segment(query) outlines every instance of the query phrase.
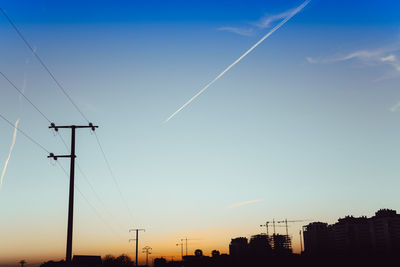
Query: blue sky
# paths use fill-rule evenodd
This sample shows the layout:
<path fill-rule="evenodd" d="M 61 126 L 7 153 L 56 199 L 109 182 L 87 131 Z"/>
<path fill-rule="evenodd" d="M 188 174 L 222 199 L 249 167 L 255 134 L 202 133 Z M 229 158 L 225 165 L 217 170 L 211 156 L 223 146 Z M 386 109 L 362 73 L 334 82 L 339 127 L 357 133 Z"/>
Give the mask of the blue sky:
<path fill-rule="evenodd" d="M 131 218 L 109 174 L 94 137 L 88 130 L 79 130 L 77 137 L 77 161 L 103 203 L 100 203 L 80 172 L 75 175 L 78 187 L 100 215 L 101 219 L 77 192 L 74 252 L 82 254 L 129 253 L 134 250 L 128 241 L 128 228 L 145 227 L 142 246 L 151 245 L 155 255 L 178 255 L 181 251 L 174 245 L 183 237 L 203 238 L 194 245 L 207 253 L 216 248 L 226 252 L 231 237 L 260 233 L 259 225 L 267 219 L 310 219 L 330 222 L 349 214 L 370 216 L 379 208 L 400 209 L 397 195 L 399 166 L 398 162 L 400 101 L 398 60 L 400 55 L 400 4 L 395 1 L 322 1 L 314 0 L 168 123 L 162 122 L 272 28 L 256 26 L 261 22 L 301 5 L 300 1 L 132 1 L 87 1 L 83 3 L 76 1 L 5 1 L 2 6 L 90 120 L 100 126 L 97 131 L 124 196 L 133 214 Z M 0 213 L 7 219 L 0 222 L 0 258 L 7 264 L 24 257 L 29 262 L 64 258 L 68 181 L 63 172 L 46 158 L 47 154 L 18 133 L 16 142 L 0 192 Z M 25 91 L 26 95 L 52 120 L 59 124 L 77 124 L 85 122 L 30 53 L 4 18 L 0 16 L 0 70 Z M 0 113 L 13 122 L 19 118 L 21 128 L 53 153 L 65 153 L 64 145 L 48 128 L 48 123 L 1 78 Z M 13 128 L 1 122 L 0 161 L 3 167 L 11 144 Z M 299 223 L 290 229 L 297 249 Z M 229 208 L 232 204 L 261 199 L 248 205 Z M 68 131 L 61 131 L 64 138 L 69 141 Z M 59 160 L 67 168 L 67 160 Z"/>

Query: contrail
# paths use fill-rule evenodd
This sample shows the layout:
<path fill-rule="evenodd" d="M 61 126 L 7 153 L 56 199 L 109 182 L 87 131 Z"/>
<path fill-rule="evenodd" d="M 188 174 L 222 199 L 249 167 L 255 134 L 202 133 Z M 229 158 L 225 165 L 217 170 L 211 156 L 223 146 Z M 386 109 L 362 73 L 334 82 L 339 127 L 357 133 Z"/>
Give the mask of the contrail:
<path fill-rule="evenodd" d="M 0 182 L 0 188 L 1 188 L 8 164 L 9 161 L 15 144 L 17 131 L 18 123 L 19 123 L 19 119 L 17 119 L 14 126 L 14 130 L 12 142 L 7 159 L 6 159 L 4 167 L 1 175 Z"/>
<path fill-rule="evenodd" d="M 254 200 L 244 201 L 242 202 L 233 204 L 227 207 L 230 209 L 246 205 L 254 203 L 261 202 L 264 200 L 262 199 L 258 199 Z"/>
<path fill-rule="evenodd" d="M 249 49 L 223 71 L 215 78 L 204 87 L 196 94 L 191 98 L 182 106 L 169 117 L 166 119 L 164 123 L 168 122 L 171 119 L 195 99 L 220 78 L 228 71 L 239 62 L 252 51 L 267 38 L 282 26 L 295 15 L 303 9 L 311 0 L 308 0 L 304 2 L 298 7 L 291 12 L 289 14 L 286 18 L 272 29 L 263 37 Z"/>

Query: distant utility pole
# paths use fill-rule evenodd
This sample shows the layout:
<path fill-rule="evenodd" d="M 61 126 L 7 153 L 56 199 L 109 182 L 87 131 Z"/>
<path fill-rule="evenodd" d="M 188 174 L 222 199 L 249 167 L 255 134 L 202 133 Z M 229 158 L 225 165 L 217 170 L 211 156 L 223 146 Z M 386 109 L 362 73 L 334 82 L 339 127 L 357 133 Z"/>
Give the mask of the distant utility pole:
<path fill-rule="evenodd" d="M 138 235 L 139 231 L 145 231 L 145 229 L 130 229 L 129 232 L 134 231 L 136 231 L 136 239 L 133 240 L 136 240 L 136 252 L 135 265 L 138 266 L 138 241 L 139 237 Z"/>
<path fill-rule="evenodd" d="M 181 258 L 183 261 L 183 243 L 181 238 L 181 243 L 176 244 L 176 246 L 179 246 L 180 244 L 181 248 Z"/>
<path fill-rule="evenodd" d="M 26 262 L 25 260 L 21 260 L 19 263 L 21 264 L 21 267 L 25 267 L 24 266 Z"/>
<path fill-rule="evenodd" d="M 300 239 L 300 253 L 301 255 L 303 250 L 302 241 L 302 230 L 299 231 Z"/>
<path fill-rule="evenodd" d="M 181 239 L 181 242 L 185 241 L 186 251 L 186 256 L 188 256 L 188 238 L 186 237 L 185 239 Z"/>
<path fill-rule="evenodd" d="M 71 129 L 71 155 L 55 155 L 52 153 L 47 157 L 56 160 L 59 158 L 70 158 L 70 174 L 69 197 L 68 220 L 67 238 L 66 257 L 66 262 L 71 262 L 72 256 L 72 247 L 73 225 L 73 216 L 74 194 L 74 183 L 75 161 L 76 156 L 75 153 L 75 130 L 79 128 L 91 128 L 93 132 L 99 126 L 95 126 L 91 123 L 86 126 L 79 126 L 75 125 L 67 126 L 57 126 L 53 123 L 48 127 L 53 129 L 58 132 L 58 129 L 65 128 Z"/>
<path fill-rule="evenodd" d="M 146 266 L 150 266 L 148 264 L 148 255 L 152 253 L 151 252 L 152 248 L 148 246 L 145 246 L 142 250 L 143 253 L 146 253 Z"/>

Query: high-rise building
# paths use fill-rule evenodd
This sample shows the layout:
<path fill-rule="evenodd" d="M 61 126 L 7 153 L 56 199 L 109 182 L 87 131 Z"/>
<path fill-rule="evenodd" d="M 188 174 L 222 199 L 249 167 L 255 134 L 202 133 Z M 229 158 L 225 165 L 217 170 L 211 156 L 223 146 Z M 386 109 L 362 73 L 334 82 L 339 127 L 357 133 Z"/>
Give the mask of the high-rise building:
<path fill-rule="evenodd" d="M 248 252 L 248 239 L 244 237 L 239 237 L 231 240 L 231 242 L 229 246 L 229 254 L 234 258 L 241 258 L 246 257 L 246 256 Z"/>
<path fill-rule="evenodd" d="M 346 216 L 346 217 L 338 220 L 338 222 L 332 225 L 333 247 L 334 251 L 339 254 L 366 254 L 371 252 L 371 237 L 369 224 L 369 220 L 365 216 L 361 217 Z"/>
<path fill-rule="evenodd" d="M 268 256 L 272 254 L 272 249 L 269 236 L 265 234 L 259 234 L 257 235 L 253 235 L 250 239 L 249 246 L 248 244 L 249 249 L 249 253 L 250 253 L 252 257 L 264 257 Z"/>
<path fill-rule="evenodd" d="M 319 255 L 323 255 L 331 252 L 331 238 L 330 234 L 331 234 L 330 228 L 327 223 L 317 222 L 313 222 L 303 227 L 304 249 L 304 253 L 306 254 Z"/>
<path fill-rule="evenodd" d="M 400 214 L 397 214 L 395 210 L 383 209 L 377 211 L 373 217 L 368 220 L 370 220 L 371 236 L 371 241 L 374 253 L 385 254 L 389 254 L 400 253 Z"/>
<path fill-rule="evenodd" d="M 273 251 L 275 255 L 287 255 L 292 254 L 291 238 L 287 235 L 273 234 L 271 237 L 271 243 Z"/>
<path fill-rule="evenodd" d="M 368 218 L 364 216 L 360 217 L 347 216 L 338 220 L 339 221 L 331 226 L 325 223 L 317 222 L 311 223 L 303 227 L 304 231 L 304 237 L 305 253 L 312 255 L 318 255 L 323 254 L 327 251 L 339 254 L 349 254 L 353 255 L 362 254 L 368 255 L 373 254 L 393 254 L 400 253 L 400 214 L 397 214 L 395 210 L 381 209 L 375 213 L 375 216 Z"/>

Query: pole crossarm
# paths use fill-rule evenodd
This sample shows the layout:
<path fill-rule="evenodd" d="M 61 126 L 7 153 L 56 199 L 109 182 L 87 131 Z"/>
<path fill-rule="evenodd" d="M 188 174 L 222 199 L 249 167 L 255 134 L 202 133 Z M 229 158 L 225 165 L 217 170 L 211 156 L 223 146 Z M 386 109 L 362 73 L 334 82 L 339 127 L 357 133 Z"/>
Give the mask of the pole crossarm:
<path fill-rule="evenodd" d="M 57 129 L 68 128 L 91 128 L 93 132 L 94 130 L 95 132 L 96 127 L 97 128 L 99 127 L 92 124 L 94 123 L 90 123 L 87 125 L 74 125 L 60 126 L 54 125 L 56 124 L 52 122 L 50 126 L 48 127 L 50 128 L 54 128 L 56 132 L 57 131 L 59 130 Z"/>
<path fill-rule="evenodd" d="M 136 231 L 145 231 L 145 229 L 130 229 L 129 232 Z"/>
<path fill-rule="evenodd" d="M 54 158 L 52 159 L 57 160 L 59 158 L 76 158 L 76 155 L 54 155 L 54 153 L 50 153 L 48 157 L 47 155 L 47 158 Z"/>

